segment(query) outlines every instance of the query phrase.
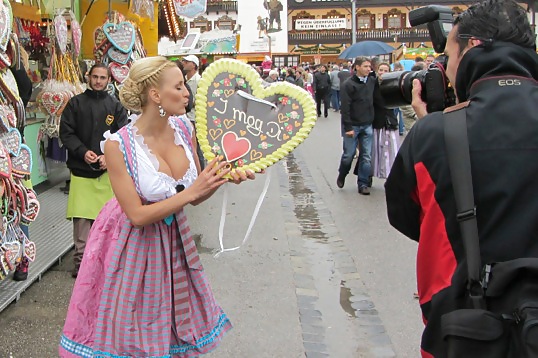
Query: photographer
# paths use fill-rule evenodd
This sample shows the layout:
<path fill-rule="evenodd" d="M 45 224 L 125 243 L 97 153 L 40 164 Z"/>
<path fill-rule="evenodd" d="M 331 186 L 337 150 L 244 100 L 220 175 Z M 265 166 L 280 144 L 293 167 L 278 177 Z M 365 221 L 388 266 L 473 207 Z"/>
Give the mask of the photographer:
<path fill-rule="evenodd" d="M 535 184 L 538 176 L 538 85 L 538 61 L 535 38 L 524 9 L 512 0 L 488 0 L 472 6 L 454 19 L 454 25 L 448 36 L 445 53 L 449 57 L 446 73 L 456 93 L 460 107 L 466 106 L 467 126 L 472 167 L 472 175 L 482 263 L 491 263 L 526 257 L 538 257 L 538 198 Z M 401 148 L 385 185 L 389 221 L 400 232 L 418 242 L 417 273 L 419 300 L 426 325 L 421 344 L 423 357 L 448 357 L 446 342 L 441 332 L 441 317 L 448 312 L 469 307 L 466 286 L 467 277 L 465 255 L 458 222 L 456 218 L 456 205 L 445 146 L 443 113 L 439 112 L 427 114 L 426 105 L 421 98 L 421 86 L 419 80 L 413 80 L 413 106 L 419 119 L 411 130 Z"/>

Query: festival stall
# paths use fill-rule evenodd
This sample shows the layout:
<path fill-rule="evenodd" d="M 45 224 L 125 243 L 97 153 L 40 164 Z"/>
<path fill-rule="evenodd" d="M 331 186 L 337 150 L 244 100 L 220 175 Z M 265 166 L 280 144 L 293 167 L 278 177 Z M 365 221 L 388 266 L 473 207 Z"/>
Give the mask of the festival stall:
<path fill-rule="evenodd" d="M 33 163 L 31 150 L 29 146 L 25 144 L 23 130 L 26 124 L 26 114 L 22 97 L 19 92 L 19 86 L 23 86 L 22 82 L 17 80 L 15 74 L 24 69 L 24 56 L 21 52 L 21 46 L 17 34 L 11 31 L 14 20 L 10 1 L 4 0 L 0 2 L 0 195 L 2 199 L 0 203 L 1 222 L 0 227 L 0 280 L 4 279 L 13 271 L 21 260 L 25 259 L 31 262 L 36 259 L 36 246 L 34 242 L 30 241 L 21 229 L 20 224 L 28 225 L 35 220 L 39 212 L 40 205 L 35 192 L 27 187 L 25 180 L 30 178 Z"/>

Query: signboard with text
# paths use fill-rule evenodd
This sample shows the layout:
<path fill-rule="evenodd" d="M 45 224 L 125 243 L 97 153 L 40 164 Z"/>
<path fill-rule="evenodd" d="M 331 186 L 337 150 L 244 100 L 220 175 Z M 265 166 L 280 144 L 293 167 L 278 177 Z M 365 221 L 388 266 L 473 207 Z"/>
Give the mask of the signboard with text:
<path fill-rule="evenodd" d="M 291 9 L 319 8 L 322 7 L 327 8 L 334 7 L 346 7 L 351 8 L 351 2 L 348 0 L 288 0 L 288 8 Z"/>
<path fill-rule="evenodd" d="M 333 19 L 299 19 L 295 21 L 295 30 L 320 30 L 341 29 L 345 29 L 347 26 L 347 18 L 335 18 Z"/>

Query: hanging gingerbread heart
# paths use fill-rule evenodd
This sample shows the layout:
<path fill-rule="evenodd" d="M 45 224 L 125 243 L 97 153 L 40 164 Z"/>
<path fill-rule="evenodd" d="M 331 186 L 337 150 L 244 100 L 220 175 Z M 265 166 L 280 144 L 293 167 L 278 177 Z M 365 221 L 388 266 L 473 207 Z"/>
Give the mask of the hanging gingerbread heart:
<path fill-rule="evenodd" d="M 64 16 L 62 15 L 63 11 L 58 15 L 54 18 L 54 22 L 55 34 L 59 49 L 63 53 L 65 53 L 67 48 L 68 38 L 67 22 Z"/>
<path fill-rule="evenodd" d="M 8 111 L 7 113 L 4 109 L 4 105 L 0 105 L 0 135 L 8 132 L 11 127 L 10 121 L 8 118 Z"/>
<path fill-rule="evenodd" d="M 72 38 L 73 46 L 73 51 L 76 58 L 80 54 L 82 33 L 80 25 L 76 19 L 73 13 L 71 11 L 71 24 L 70 22 Z"/>
<path fill-rule="evenodd" d="M 113 62 L 109 66 L 112 76 L 116 81 L 120 83 L 120 84 L 124 82 L 128 75 L 129 71 L 129 67 L 125 65 L 121 65 Z"/>
<path fill-rule="evenodd" d="M 40 210 L 40 204 L 38 200 L 36 199 L 29 199 L 27 204 L 27 208 L 21 214 L 23 223 L 28 225 L 36 220 Z"/>
<path fill-rule="evenodd" d="M 0 50 L 5 53 L 10 39 L 13 20 L 12 17 L 11 5 L 10 7 L 9 1 L 2 1 L 0 4 Z"/>
<path fill-rule="evenodd" d="M 14 270 L 17 261 L 20 257 L 21 253 L 21 245 L 20 243 L 16 241 L 11 241 L 13 242 L 9 242 L 2 244 L 2 248 L 4 251 L 4 256 L 11 270 Z"/>
<path fill-rule="evenodd" d="M 237 60 L 223 59 L 215 62 L 206 69 L 199 83 L 196 98 L 196 124 L 198 141 L 207 160 L 211 160 L 217 155 L 223 155 L 232 165 L 234 169 L 241 168 L 258 172 L 275 163 L 287 155 L 306 139 L 317 119 L 315 104 L 311 95 L 300 87 L 284 82 L 273 84 L 264 88 L 260 76 L 251 66 Z"/>
<path fill-rule="evenodd" d="M 11 159 L 12 163 L 12 171 L 14 175 L 25 176 L 30 176 L 32 169 L 32 160 L 31 151 L 29 147 L 25 144 L 21 144 L 19 154 Z"/>
<path fill-rule="evenodd" d="M 107 23 L 103 26 L 103 30 L 107 38 L 115 48 L 124 53 L 130 53 L 135 43 L 135 30 L 132 24 L 128 22 L 122 22 L 118 24 Z"/>
<path fill-rule="evenodd" d="M 56 91 L 46 90 L 41 92 L 41 104 L 45 109 L 51 116 L 59 115 L 63 110 L 67 104 L 70 98 L 69 95 L 62 91 Z"/>
<path fill-rule="evenodd" d="M 35 243 L 31 241 L 27 240 L 25 243 L 23 253 L 26 258 L 31 262 L 35 262 L 37 248 Z"/>
<path fill-rule="evenodd" d="M 11 128 L 8 132 L 0 136 L 0 140 L 2 144 L 7 151 L 10 155 L 15 157 L 19 155 L 22 143 L 22 139 L 19 131 L 15 128 Z"/>
<path fill-rule="evenodd" d="M 108 50 L 107 54 L 110 59 L 111 60 L 122 65 L 124 65 L 128 63 L 131 58 L 132 52 L 126 53 L 119 51 L 114 47 L 112 47 Z"/>

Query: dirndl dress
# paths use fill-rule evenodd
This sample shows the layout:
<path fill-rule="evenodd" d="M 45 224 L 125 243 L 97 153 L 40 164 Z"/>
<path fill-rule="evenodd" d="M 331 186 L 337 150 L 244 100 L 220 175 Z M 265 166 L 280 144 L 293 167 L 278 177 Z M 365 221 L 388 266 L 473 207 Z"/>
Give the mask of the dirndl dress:
<path fill-rule="evenodd" d="M 60 357 L 163 357 L 194 357 L 211 351 L 218 345 L 224 333 L 231 328 L 231 323 L 215 300 L 204 271 L 183 210 L 161 221 L 141 227 L 134 227 L 122 210 L 116 199 L 112 199 L 103 208 L 92 227 L 71 299 L 59 347 Z M 114 134 L 106 133 L 105 139 L 118 141 L 123 152 L 127 168 L 143 201 L 149 203 L 165 199 L 176 193 L 176 186 L 180 184 L 187 187 L 193 183 L 197 175 L 191 144 L 191 127 L 186 117 L 170 117 L 169 124 L 175 131 L 175 144 L 183 146 L 190 162 L 189 170 L 179 182 L 158 170 L 159 162 L 148 149 L 133 122 Z"/>
<path fill-rule="evenodd" d="M 382 128 L 380 129 L 374 129 L 373 145 L 372 150 L 372 164 L 373 176 L 378 178 L 387 179 L 401 144 L 398 130 Z"/>

